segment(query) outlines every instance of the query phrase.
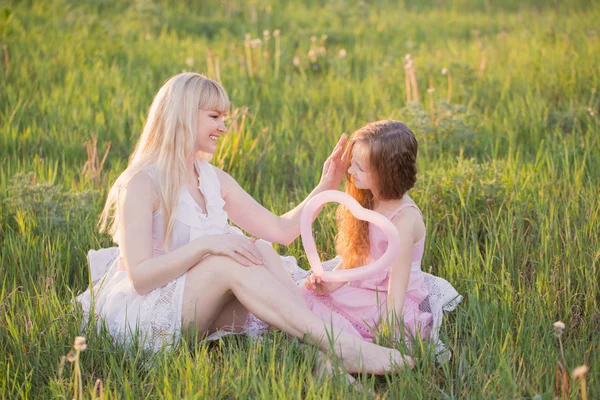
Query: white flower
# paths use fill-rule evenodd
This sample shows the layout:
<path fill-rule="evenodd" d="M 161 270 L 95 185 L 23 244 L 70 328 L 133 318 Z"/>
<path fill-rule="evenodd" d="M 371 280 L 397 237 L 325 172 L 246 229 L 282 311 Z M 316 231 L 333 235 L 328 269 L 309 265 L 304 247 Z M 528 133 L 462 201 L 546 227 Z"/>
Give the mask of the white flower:
<path fill-rule="evenodd" d="M 277 37 L 278 36 L 280 35 L 280 31 L 279 29 L 275 29 L 273 32 L 273 36 Z"/>
<path fill-rule="evenodd" d="M 556 337 L 557 336 L 561 336 L 565 329 L 565 325 L 563 322 L 559 321 L 558 321 L 553 324 L 553 325 Z"/>
<path fill-rule="evenodd" d="M 342 48 L 339 52 L 338 55 L 339 58 L 344 58 L 348 55 L 347 54 L 346 50 Z"/>
<path fill-rule="evenodd" d="M 185 62 L 187 66 L 192 67 L 194 64 L 194 59 L 190 57 L 186 58 Z"/>
<path fill-rule="evenodd" d="M 445 66 L 443 69 L 442 67 L 441 73 L 444 75 L 446 75 L 448 72 L 447 68 Z"/>
<path fill-rule="evenodd" d="M 586 365 L 582 365 L 578 367 L 577 367 L 572 371 L 572 375 L 573 379 L 584 379 L 588 371 L 588 367 Z"/>
<path fill-rule="evenodd" d="M 293 63 L 296 67 L 300 66 L 300 58 L 297 56 L 296 55 L 293 59 Z"/>

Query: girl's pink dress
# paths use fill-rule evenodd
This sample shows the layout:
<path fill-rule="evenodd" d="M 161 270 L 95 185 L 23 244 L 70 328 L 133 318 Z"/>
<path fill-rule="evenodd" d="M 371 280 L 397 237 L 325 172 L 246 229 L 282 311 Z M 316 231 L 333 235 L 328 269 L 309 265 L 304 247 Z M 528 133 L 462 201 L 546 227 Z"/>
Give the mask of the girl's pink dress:
<path fill-rule="evenodd" d="M 391 266 L 366 280 L 350 282 L 330 294 L 320 296 L 305 288 L 301 289 L 306 305 L 329 326 L 362 338 L 371 342 L 380 322 L 385 316 L 386 304 L 388 300 L 388 287 Z M 403 318 L 405 327 L 413 335 L 419 335 L 424 339 L 434 341 L 438 353 L 444 350 L 443 344 L 439 341 L 438 334 L 443 312 L 453 310 L 462 298 L 446 280 L 424 273 L 421 269 L 421 261 L 424 250 L 425 237 L 413 245 L 412 263 L 408 287 L 404 304 L 404 314 Z M 373 224 L 369 224 L 369 233 L 372 259 L 379 259 L 387 248 L 387 240 L 382 231 Z M 419 208 L 413 203 L 407 203 L 402 205 L 387 218 L 392 218 L 406 207 Z"/>

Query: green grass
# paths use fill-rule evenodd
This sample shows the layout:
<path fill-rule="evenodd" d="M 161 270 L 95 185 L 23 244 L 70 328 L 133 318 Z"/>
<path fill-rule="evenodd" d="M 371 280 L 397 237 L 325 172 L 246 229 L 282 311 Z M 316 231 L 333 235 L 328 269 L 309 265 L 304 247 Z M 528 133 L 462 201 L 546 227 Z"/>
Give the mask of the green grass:
<path fill-rule="evenodd" d="M 567 323 L 563 341 L 568 370 L 587 363 L 589 399 L 600 396 L 600 190 L 600 28 L 600 6 L 590 1 L 449 0 L 364 2 L 333 0 L 294 2 L 240 1 L 7 1 L 0 8 L 0 86 L 0 398 L 71 398 L 72 367 L 59 365 L 80 332 L 81 317 L 70 303 L 88 285 L 86 250 L 111 245 L 108 237 L 98 234 L 95 225 L 109 186 L 124 168 L 153 95 L 167 78 L 185 69 L 216 75 L 214 64 L 217 57 L 220 77 L 236 108 L 248 107 L 244 125 L 240 113 L 214 162 L 232 174 L 251 195 L 278 214 L 301 200 L 318 181 L 322 163 L 341 132 L 350 132 L 368 122 L 393 116 L 411 126 L 420 139 L 419 181 L 412 195 L 424 211 L 428 233 L 424 269 L 449 280 L 466 299 L 446 320 L 440 335 L 453 351 L 452 361 L 439 366 L 421 349 L 416 350 L 417 368 L 395 377 L 360 377 L 365 385 L 388 398 L 554 398 L 559 347 L 551 325 L 557 319 Z M 162 352 L 150 363 L 139 350 L 114 347 L 106 333 L 86 329 L 89 348 L 80 357 L 87 398 L 100 377 L 108 398 L 362 398 L 338 378 L 322 381 L 312 377 L 315 355 L 281 333 L 255 344 L 241 337 L 201 347 L 188 341 L 173 352 Z M 101 154 L 112 144 L 103 170 L 98 180 L 82 171 L 87 159 L 85 144 L 94 134 Z M 421 102 L 407 104 L 403 63 L 407 52 L 414 58 Z M 334 255 L 332 206 L 315 226 L 324 256 Z M 244 35 L 263 38 L 263 29 L 272 32 L 268 43 L 245 50 Z M 279 247 L 280 253 L 294 255 L 306 266 L 300 239 L 287 248 Z M 307 54 L 314 34 L 319 47 L 323 33 L 328 36 L 314 63 Z M 569 397 L 579 398 L 580 386 L 571 379 Z M 441 68 L 450 70 L 452 94 L 448 104 L 448 82 Z M 272 31 L 281 29 L 279 56 Z M 248 66 L 247 51 L 253 52 L 253 64 Z"/>

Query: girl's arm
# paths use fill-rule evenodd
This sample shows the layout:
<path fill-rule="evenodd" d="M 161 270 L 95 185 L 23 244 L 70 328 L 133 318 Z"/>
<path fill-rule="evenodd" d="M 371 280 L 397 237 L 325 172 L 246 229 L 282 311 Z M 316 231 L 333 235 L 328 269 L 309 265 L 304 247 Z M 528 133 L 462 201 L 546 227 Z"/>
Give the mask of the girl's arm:
<path fill-rule="evenodd" d="M 256 201 L 227 173 L 215 168 L 221 184 L 221 190 L 223 198 L 226 202 L 225 209 L 233 222 L 252 235 L 265 240 L 285 245 L 289 245 L 300 233 L 300 215 L 307 201 L 323 190 L 338 189 L 344 174 L 345 162 L 343 151 L 346 139 L 343 134 L 338 143 L 324 165 L 322 177 L 319 183 L 306 199 L 293 209 L 281 216 L 276 216 Z"/>
<path fill-rule="evenodd" d="M 223 235 L 203 236 L 163 255 L 153 257 L 152 238 L 152 219 L 154 210 L 158 209 L 159 201 L 152 179 L 146 173 L 138 173 L 131 180 L 119 199 L 119 243 L 125 263 L 125 267 L 133 287 L 138 294 L 143 295 L 177 278 L 199 262 L 208 254 L 216 254 L 227 255 L 244 265 L 248 266 L 252 262 L 256 264 L 262 264 L 262 256 L 251 240 L 240 235 L 229 235 L 224 241 Z"/>
<path fill-rule="evenodd" d="M 400 236 L 400 240 L 398 244 L 399 252 L 391 267 L 389 284 L 388 289 L 388 310 L 395 313 L 396 319 L 403 316 L 404 304 L 409 282 L 412 261 L 413 243 L 420 238 L 415 238 L 418 225 L 421 220 L 421 214 L 414 208 L 410 207 L 401 211 L 392 220 L 397 229 Z"/>

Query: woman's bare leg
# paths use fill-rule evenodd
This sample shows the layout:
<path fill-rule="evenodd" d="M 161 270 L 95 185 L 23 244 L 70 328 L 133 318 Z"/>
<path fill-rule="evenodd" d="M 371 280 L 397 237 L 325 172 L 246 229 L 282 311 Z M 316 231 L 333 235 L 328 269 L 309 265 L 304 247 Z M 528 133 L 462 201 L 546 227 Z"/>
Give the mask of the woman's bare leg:
<path fill-rule="evenodd" d="M 265 262 L 265 268 L 277 279 L 282 283 L 282 285 L 289 289 L 291 293 L 298 301 L 303 306 L 305 306 L 305 302 L 297 285 L 294 281 L 284 265 L 283 264 L 279 255 L 275 250 L 270 243 L 263 240 L 256 240 L 256 246 L 263 255 Z"/>
<path fill-rule="evenodd" d="M 303 338 L 306 333 L 314 343 L 326 352 L 332 349 L 349 372 L 363 372 L 379 374 L 392 371 L 398 366 L 404 366 L 407 361 L 398 351 L 381 347 L 344 333 L 327 332 L 325 324 L 305 307 L 299 304 L 284 286 L 263 266 L 244 267 L 227 257 L 210 256 L 188 271 L 184 293 L 183 319 L 184 327 L 194 326 L 201 331 L 206 331 L 211 327 L 223 308 L 232 300 L 231 295 L 235 296 L 244 307 L 262 320 L 298 338 Z"/>

